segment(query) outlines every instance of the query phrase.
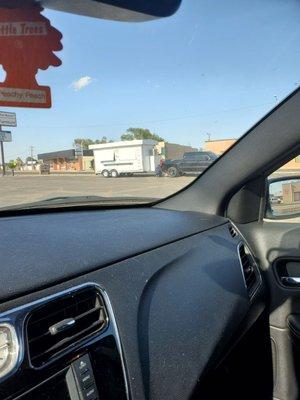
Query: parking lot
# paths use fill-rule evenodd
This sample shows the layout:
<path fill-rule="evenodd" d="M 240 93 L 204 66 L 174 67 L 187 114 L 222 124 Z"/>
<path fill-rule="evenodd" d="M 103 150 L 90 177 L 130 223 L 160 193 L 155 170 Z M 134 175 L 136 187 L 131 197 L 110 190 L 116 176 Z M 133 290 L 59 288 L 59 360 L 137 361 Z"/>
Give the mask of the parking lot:
<path fill-rule="evenodd" d="M 190 177 L 184 176 L 173 179 L 168 177 L 143 176 L 127 177 L 123 177 L 115 179 L 92 175 L 67 174 L 65 175 L 8 175 L 0 178 L 0 207 L 36 201 L 48 198 L 64 196 L 72 196 L 91 195 L 113 197 L 139 197 L 160 198 L 165 197 L 171 194 L 190 183 L 196 177 Z"/>
<path fill-rule="evenodd" d="M 141 176 L 110 178 L 88 174 L 67 173 L 46 175 L 32 174 L 17 174 L 13 177 L 10 172 L 8 176 L 0 176 L 0 207 L 32 202 L 50 198 L 65 196 L 81 196 L 89 195 L 94 196 L 117 197 L 146 197 L 159 199 L 167 196 L 179 190 L 187 185 L 196 178 L 193 176 L 182 176 L 177 178 L 148 176 Z M 278 177 L 289 175 L 292 177 L 296 175 L 300 175 L 300 171 L 282 172 L 275 173 L 272 177 Z"/>

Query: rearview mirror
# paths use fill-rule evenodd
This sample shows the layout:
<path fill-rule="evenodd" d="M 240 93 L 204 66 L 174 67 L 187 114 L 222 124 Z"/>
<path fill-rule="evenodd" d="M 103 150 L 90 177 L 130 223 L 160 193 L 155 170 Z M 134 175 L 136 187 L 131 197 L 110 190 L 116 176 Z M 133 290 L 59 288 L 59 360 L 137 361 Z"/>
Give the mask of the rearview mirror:
<path fill-rule="evenodd" d="M 84 15 L 104 19 L 124 21 L 131 21 L 136 22 L 159 18 L 168 17 L 174 14 L 178 9 L 181 3 L 181 0 L 102 0 L 98 1 L 92 0 L 41 0 L 39 3 L 44 7 L 76 14 Z"/>
<path fill-rule="evenodd" d="M 289 176 L 281 178 L 269 180 L 268 187 L 268 201 L 267 218 L 288 218 L 298 216 L 300 217 L 300 176 L 294 177 Z"/>

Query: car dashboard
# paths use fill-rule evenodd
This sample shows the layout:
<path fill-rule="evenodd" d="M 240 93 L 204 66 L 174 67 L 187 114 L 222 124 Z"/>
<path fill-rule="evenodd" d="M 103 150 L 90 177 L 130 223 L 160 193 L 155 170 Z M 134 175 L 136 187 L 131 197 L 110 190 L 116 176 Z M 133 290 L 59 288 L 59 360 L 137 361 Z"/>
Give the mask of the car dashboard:
<path fill-rule="evenodd" d="M 2 236 L 0 243 L 1 264 L 0 307 L 0 341 L 5 338 L 2 348 L 5 352 L 0 365 L 0 399 L 90 400 L 105 399 L 190 399 L 205 375 L 218 365 L 259 317 L 264 310 L 264 286 L 257 262 L 245 240 L 232 223 L 225 218 L 193 212 L 182 212 L 142 207 L 125 209 L 64 212 L 2 217 L 0 221 Z"/>

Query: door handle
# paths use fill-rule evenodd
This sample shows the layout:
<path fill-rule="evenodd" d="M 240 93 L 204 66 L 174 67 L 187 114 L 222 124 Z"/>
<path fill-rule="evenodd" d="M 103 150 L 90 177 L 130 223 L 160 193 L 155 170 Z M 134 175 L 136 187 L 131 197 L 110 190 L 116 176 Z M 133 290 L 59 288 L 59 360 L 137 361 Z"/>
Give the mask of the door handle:
<path fill-rule="evenodd" d="M 292 287 L 299 286 L 300 288 L 300 277 L 281 277 L 281 281 L 284 286 L 294 286 Z"/>

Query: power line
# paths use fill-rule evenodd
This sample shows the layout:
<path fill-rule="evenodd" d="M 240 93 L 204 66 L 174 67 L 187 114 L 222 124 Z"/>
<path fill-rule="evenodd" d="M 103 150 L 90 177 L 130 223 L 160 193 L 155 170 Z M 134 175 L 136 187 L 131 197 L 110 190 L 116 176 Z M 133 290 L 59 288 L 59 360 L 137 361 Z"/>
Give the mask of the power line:
<path fill-rule="evenodd" d="M 179 120 L 197 118 L 225 113 L 250 109 L 257 108 L 274 104 L 273 102 L 264 103 L 255 105 L 241 107 L 229 109 L 221 110 L 215 112 L 187 115 L 176 117 L 172 117 L 163 119 L 153 120 L 146 120 L 138 122 L 127 122 L 107 124 L 85 125 L 80 126 L 78 125 L 52 125 L 42 126 L 38 125 L 32 126 L 24 125 L 21 127 L 29 129 L 38 128 L 44 129 L 42 128 L 51 129 L 71 129 L 75 128 L 79 129 L 94 128 L 108 127 L 117 126 L 129 126 L 134 123 L 143 124 L 165 122 Z"/>
<path fill-rule="evenodd" d="M 28 151 L 20 153 L 16 153 L 9 156 L 14 159 L 15 158 L 28 155 Z"/>

